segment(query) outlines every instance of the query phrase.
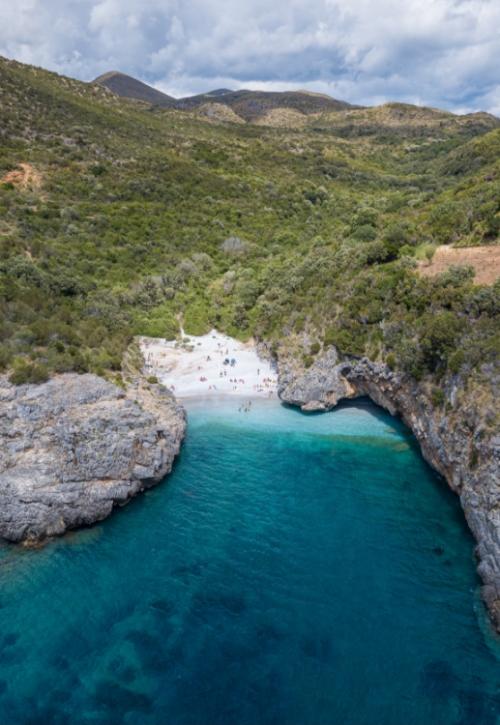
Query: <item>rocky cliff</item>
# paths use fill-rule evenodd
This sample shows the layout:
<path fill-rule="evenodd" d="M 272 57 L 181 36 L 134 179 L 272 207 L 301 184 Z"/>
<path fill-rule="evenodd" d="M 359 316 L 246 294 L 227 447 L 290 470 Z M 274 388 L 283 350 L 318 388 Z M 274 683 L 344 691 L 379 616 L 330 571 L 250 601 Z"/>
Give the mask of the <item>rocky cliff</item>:
<path fill-rule="evenodd" d="M 62 534 L 66 529 L 89 524 L 107 517 L 116 505 L 123 505 L 138 492 L 153 485 L 169 473 L 185 432 L 185 413 L 170 393 L 159 385 L 150 385 L 139 379 L 131 382 L 126 392 L 94 375 L 62 374 L 41 385 L 11 385 L 5 376 L 0 376 L 0 536 L 11 541 L 38 541 L 50 536 Z"/>
<path fill-rule="evenodd" d="M 417 382 L 409 377 L 392 371 L 384 364 L 374 363 L 367 359 L 340 362 L 334 348 L 328 348 L 309 369 L 300 368 L 291 358 L 281 359 L 279 367 L 279 395 L 283 401 L 299 406 L 304 410 L 327 410 L 333 408 L 341 399 L 367 396 L 394 415 L 399 415 L 412 431 L 420 445 L 423 456 L 446 480 L 452 489 L 458 494 L 469 526 L 477 542 L 478 571 L 484 583 L 482 593 L 496 628 L 500 632 L 500 436 L 495 426 L 494 396 L 481 397 L 481 392 L 466 384 L 456 375 L 441 381 L 439 403 L 433 402 L 432 385 L 427 381 Z M 498 390 L 498 381 L 490 380 L 493 390 Z"/>

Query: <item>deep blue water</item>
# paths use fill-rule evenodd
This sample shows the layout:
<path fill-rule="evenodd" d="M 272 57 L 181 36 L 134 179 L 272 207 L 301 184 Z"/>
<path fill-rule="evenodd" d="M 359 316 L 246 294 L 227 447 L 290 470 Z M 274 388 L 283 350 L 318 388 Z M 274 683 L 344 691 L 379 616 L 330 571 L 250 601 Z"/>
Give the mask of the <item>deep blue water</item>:
<path fill-rule="evenodd" d="M 398 423 L 371 406 L 348 406 L 329 414 L 308 416 L 269 402 L 254 403 L 250 413 L 239 413 L 235 402 L 191 408 L 188 438 L 172 476 L 99 526 L 64 537 L 36 552 L 5 545 L 0 550 L 0 725 L 364 725 L 492 725 L 500 720 L 500 659 L 479 598 L 472 543 L 456 498 L 422 460 L 412 440 Z"/>

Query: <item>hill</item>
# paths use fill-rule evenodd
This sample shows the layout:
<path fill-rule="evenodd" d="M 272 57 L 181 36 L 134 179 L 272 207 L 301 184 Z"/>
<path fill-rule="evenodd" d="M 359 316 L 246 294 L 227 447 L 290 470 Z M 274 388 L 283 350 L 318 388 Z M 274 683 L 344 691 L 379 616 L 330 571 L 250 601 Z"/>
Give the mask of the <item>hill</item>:
<path fill-rule="evenodd" d="M 140 81 L 128 75 L 115 71 L 110 71 L 96 78 L 93 83 L 106 87 L 114 93 L 121 97 L 139 100 L 156 105 L 164 107 L 172 106 L 175 102 L 175 99 Z"/>
<path fill-rule="evenodd" d="M 101 85 L 109 89 L 121 97 L 142 100 L 161 107 L 173 107 L 183 110 L 193 110 L 211 104 L 217 103 L 227 106 L 242 119 L 251 122 L 263 116 L 269 111 L 279 108 L 295 110 L 303 114 L 311 114 L 326 111 L 335 111 L 353 108 L 350 104 L 336 100 L 326 95 L 311 93 L 307 91 L 281 92 L 270 92 L 243 90 L 235 91 L 228 89 L 218 89 L 205 93 L 179 99 L 175 99 L 158 91 L 150 86 L 127 75 L 115 71 L 111 71 L 96 78 L 92 83 Z"/>
<path fill-rule="evenodd" d="M 0 365 L 14 371 L 15 380 L 30 379 L 65 370 L 92 370 L 112 377 L 119 375 L 123 352 L 135 334 L 171 336 L 177 332 L 179 313 L 188 332 L 201 333 L 213 326 L 243 339 L 253 334 L 271 346 L 302 338 L 304 359 L 309 365 L 317 351 L 334 342 L 342 354 L 385 359 L 414 376 L 435 381 L 449 369 L 459 369 L 487 385 L 483 372 L 498 356 L 496 317 L 499 285 L 476 287 L 471 271 L 464 268 L 433 278 L 417 274 L 419 261 L 430 257 L 438 245 L 496 245 L 500 230 L 500 131 L 490 116 L 458 117 L 437 110 L 395 106 L 372 109 L 346 109 L 310 117 L 303 129 L 228 122 L 228 114 L 217 115 L 215 99 L 204 105 L 208 120 L 174 108 L 146 108 L 97 85 L 86 84 L 22 64 L 1 60 L 0 191 Z M 343 133 L 347 119 L 353 133 Z"/>
<path fill-rule="evenodd" d="M 500 119 L 488 113 L 472 113 L 459 115 L 437 109 L 400 103 L 387 103 L 376 107 L 357 109 L 350 109 L 336 113 L 325 113 L 311 120 L 311 126 L 318 130 L 330 131 L 344 138 L 369 136 L 383 138 L 386 142 L 391 138 L 424 138 L 428 140 L 444 137 L 458 133 L 466 136 L 483 133 L 500 127 Z"/>
<path fill-rule="evenodd" d="M 177 109 L 190 110 L 205 104 L 208 100 L 229 106 L 235 113 L 248 122 L 255 121 L 274 109 L 287 109 L 294 110 L 306 115 L 328 111 L 332 112 L 352 108 L 350 104 L 337 100 L 325 95 L 313 94 L 304 91 L 282 92 L 271 92 L 244 90 L 237 91 L 226 91 L 222 93 L 210 93 L 179 99 L 176 104 Z"/>
<path fill-rule="evenodd" d="M 378 136 L 411 138 L 421 136 L 429 139 L 449 132 L 480 133 L 500 127 L 500 119 L 488 113 L 473 113 L 458 115 L 437 109 L 401 103 L 387 103 L 373 108 L 356 106 L 335 99 L 327 95 L 303 90 L 288 92 L 272 92 L 222 89 L 178 99 L 169 96 L 127 75 L 113 71 L 96 78 L 93 83 L 105 87 L 120 97 L 140 100 L 161 107 L 195 112 L 206 119 L 240 123 L 244 121 L 277 128 L 302 128 L 306 125 L 317 131 L 322 130 L 344 137 Z M 216 104 L 222 107 L 219 112 Z"/>

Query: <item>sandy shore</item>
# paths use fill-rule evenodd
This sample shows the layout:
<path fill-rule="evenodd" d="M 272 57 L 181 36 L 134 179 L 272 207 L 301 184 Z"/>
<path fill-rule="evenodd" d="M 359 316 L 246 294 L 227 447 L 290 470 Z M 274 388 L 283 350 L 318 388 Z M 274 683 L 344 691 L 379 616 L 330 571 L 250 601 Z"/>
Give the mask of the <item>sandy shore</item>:
<path fill-rule="evenodd" d="M 158 380 L 171 389 L 178 398 L 230 395 L 250 398 L 254 397 L 277 398 L 277 374 L 268 361 L 259 358 L 254 345 L 250 343 L 242 343 L 230 337 L 214 331 L 202 336 L 184 335 L 182 342 L 144 337 L 140 338 L 140 345 L 145 361 L 145 374 L 157 376 Z"/>

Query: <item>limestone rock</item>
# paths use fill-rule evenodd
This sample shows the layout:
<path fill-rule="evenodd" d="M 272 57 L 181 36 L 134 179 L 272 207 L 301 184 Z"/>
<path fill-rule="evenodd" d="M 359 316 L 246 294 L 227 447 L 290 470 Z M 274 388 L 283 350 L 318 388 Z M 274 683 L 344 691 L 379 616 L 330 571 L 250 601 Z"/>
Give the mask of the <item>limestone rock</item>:
<path fill-rule="evenodd" d="M 94 375 L 63 374 L 40 385 L 11 385 L 5 376 L 0 376 L 0 536 L 11 541 L 38 541 L 50 536 L 61 534 L 67 529 L 90 524 L 108 516 L 115 505 L 122 505 L 137 493 L 161 480 L 171 469 L 185 432 L 185 413 L 170 393 L 159 385 L 152 386 L 136 381 L 126 392 Z"/>
<path fill-rule="evenodd" d="M 354 391 L 340 371 L 338 364 L 338 356 L 334 347 L 330 347 L 324 354 L 317 358 L 311 367 L 306 369 L 297 367 L 289 358 L 285 364 L 280 364 L 280 369 L 278 393 L 280 398 L 287 403 L 297 406 L 306 411 L 315 411 L 332 409 L 341 399 L 352 397 Z"/>

